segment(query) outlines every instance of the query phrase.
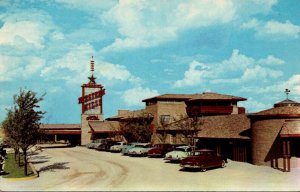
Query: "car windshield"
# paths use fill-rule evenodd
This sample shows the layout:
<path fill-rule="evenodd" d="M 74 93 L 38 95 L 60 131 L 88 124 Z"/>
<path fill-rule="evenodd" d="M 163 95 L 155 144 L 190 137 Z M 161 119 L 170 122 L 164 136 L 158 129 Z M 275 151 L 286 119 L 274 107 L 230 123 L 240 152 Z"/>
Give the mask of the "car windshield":
<path fill-rule="evenodd" d="M 193 153 L 196 155 L 213 155 L 214 153 L 214 151 L 210 150 L 198 150 L 197 152 L 197 150 Z"/>
<path fill-rule="evenodd" d="M 175 148 L 174 151 L 181 151 L 185 152 L 186 150 L 183 148 Z"/>
<path fill-rule="evenodd" d="M 147 148 L 149 146 L 147 145 L 136 145 L 135 147 Z"/>

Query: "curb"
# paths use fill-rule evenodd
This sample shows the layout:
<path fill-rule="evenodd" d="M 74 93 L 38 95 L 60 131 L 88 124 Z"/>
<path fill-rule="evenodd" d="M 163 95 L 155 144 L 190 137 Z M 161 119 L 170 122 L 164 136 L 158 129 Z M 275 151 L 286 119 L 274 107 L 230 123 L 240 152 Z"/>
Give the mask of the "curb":
<path fill-rule="evenodd" d="M 12 181 L 10 182 L 17 181 L 23 181 L 30 180 L 34 179 L 38 177 L 38 175 L 32 175 L 34 176 L 19 178 L 2 178 L 8 181 Z"/>
<path fill-rule="evenodd" d="M 29 162 L 29 166 L 30 166 L 33 172 L 36 177 L 39 177 L 39 173 L 37 172 L 35 168 L 31 162 Z"/>
<path fill-rule="evenodd" d="M 31 162 L 28 162 L 28 163 L 32 170 L 34 175 L 29 177 L 15 178 L 5 178 L 1 177 L 4 179 L 8 181 L 13 181 L 11 182 L 16 181 L 23 181 L 35 179 L 39 177 L 39 175 L 35 168 Z"/>

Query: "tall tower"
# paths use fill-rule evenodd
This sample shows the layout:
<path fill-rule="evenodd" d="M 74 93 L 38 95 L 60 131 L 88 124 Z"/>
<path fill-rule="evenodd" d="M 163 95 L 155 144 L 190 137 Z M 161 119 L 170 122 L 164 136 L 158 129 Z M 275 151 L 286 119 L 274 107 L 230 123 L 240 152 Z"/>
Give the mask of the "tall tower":
<path fill-rule="evenodd" d="M 81 137 L 81 144 L 84 145 L 90 142 L 91 138 L 91 134 L 89 125 L 88 121 L 103 121 L 103 111 L 102 98 L 105 94 L 105 90 L 103 86 L 101 84 L 97 84 L 96 82 L 96 78 L 94 76 L 94 71 L 95 63 L 92 56 L 90 63 L 91 76 L 87 78 L 90 80 L 87 84 L 84 84 L 80 87 L 82 87 L 82 96 L 78 98 L 79 102 L 79 104 L 81 104 Z"/>

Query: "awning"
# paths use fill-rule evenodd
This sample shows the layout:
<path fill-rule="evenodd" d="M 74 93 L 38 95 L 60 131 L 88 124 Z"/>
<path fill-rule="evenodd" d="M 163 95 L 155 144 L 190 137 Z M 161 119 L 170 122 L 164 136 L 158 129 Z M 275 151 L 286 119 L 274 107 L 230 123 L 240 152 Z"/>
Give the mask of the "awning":
<path fill-rule="evenodd" d="M 115 121 L 90 121 L 89 124 L 90 129 L 89 133 L 113 133 L 120 132 L 120 126 L 119 122 Z"/>
<path fill-rule="evenodd" d="M 49 135 L 79 135 L 81 134 L 81 130 L 45 130 L 45 133 Z"/>
<path fill-rule="evenodd" d="M 280 134 L 281 137 L 300 137 L 300 120 L 286 120 L 281 129 Z"/>

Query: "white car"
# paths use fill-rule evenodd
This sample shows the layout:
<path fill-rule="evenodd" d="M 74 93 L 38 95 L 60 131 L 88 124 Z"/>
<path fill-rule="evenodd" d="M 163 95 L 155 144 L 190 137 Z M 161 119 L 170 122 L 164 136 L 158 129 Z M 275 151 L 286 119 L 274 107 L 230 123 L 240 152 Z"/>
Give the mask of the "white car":
<path fill-rule="evenodd" d="M 178 146 L 180 147 L 176 147 L 173 151 L 166 153 L 164 160 L 175 161 L 180 161 L 185 158 L 191 155 L 192 151 L 192 148 L 189 146 Z"/>
<path fill-rule="evenodd" d="M 117 144 L 110 147 L 110 151 L 113 152 L 121 152 L 121 150 L 125 147 L 127 143 L 125 142 L 118 142 Z"/>
<path fill-rule="evenodd" d="M 131 156 L 147 156 L 149 150 L 152 148 L 150 143 L 140 143 L 138 144 L 134 147 L 130 149 L 129 148 L 128 155 Z"/>
<path fill-rule="evenodd" d="M 105 139 L 95 139 L 97 140 L 92 140 L 90 143 L 86 144 L 86 147 L 90 149 L 95 149 L 96 147 L 97 146 L 101 144 L 104 140 Z"/>

